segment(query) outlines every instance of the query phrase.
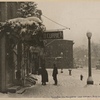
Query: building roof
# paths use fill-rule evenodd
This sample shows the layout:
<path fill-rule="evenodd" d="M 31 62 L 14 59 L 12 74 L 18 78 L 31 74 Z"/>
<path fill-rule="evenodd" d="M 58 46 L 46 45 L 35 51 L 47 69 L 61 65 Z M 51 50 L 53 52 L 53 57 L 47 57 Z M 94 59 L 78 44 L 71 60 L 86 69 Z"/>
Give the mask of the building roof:
<path fill-rule="evenodd" d="M 50 29 L 52 30 L 47 30 L 44 32 L 57 32 L 62 31 L 64 30 L 58 29 Z"/>
<path fill-rule="evenodd" d="M 67 40 L 59 39 L 50 39 L 52 40 L 47 40 L 47 43 L 44 45 L 47 46 L 51 45 L 55 43 L 59 44 L 63 44 L 68 43 L 69 45 L 69 43 L 73 44 L 75 43 L 71 40 Z"/>

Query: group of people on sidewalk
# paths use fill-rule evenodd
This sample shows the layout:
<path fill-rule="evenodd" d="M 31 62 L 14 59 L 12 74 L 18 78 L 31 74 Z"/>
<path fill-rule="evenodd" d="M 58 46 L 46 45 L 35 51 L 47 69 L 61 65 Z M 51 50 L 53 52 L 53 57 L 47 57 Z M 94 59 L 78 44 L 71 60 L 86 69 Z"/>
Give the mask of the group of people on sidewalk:
<path fill-rule="evenodd" d="M 48 73 L 45 67 L 41 67 L 43 68 L 39 69 L 38 73 L 39 73 L 40 76 L 41 74 L 41 79 L 42 85 L 46 85 L 46 82 L 48 82 Z M 53 69 L 52 76 L 54 81 L 54 85 L 57 85 L 58 82 L 57 79 L 58 70 L 56 64 L 53 65 Z"/>

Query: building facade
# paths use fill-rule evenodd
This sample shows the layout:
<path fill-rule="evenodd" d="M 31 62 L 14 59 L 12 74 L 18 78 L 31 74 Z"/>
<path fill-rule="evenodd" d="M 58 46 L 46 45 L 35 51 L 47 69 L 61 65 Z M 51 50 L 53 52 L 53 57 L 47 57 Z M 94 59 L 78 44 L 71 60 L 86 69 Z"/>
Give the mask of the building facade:
<path fill-rule="evenodd" d="M 15 78 L 15 67 L 16 65 L 14 63 L 14 55 L 15 55 L 13 51 L 15 50 L 13 49 L 11 49 L 11 41 L 9 40 L 7 35 L 4 35 L 0 37 L 0 81 L 1 79 L 0 84 L 0 92 L 7 92 L 7 89 L 12 86 L 13 86 L 15 81 L 14 82 Z M 19 3 L 15 2 L 0 2 L 0 22 L 4 22 L 9 19 L 11 19 L 17 17 L 17 13 L 16 13 L 19 6 Z M 3 34 L 5 34 L 4 32 Z M 17 58 L 16 59 L 17 61 Z"/>
<path fill-rule="evenodd" d="M 52 68 L 54 63 L 56 64 L 58 68 L 73 68 L 74 67 L 73 64 L 73 41 L 67 40 L 57 39 L 53 40 L 55 39 L 50 39 L 52 40 L 47 40 L 47 43 L 45 47 L 45 64 L 47 68 Z"/>
<path fill-rule="evenodd" d="M 15 48 L 11 49 L 12 47 L 12 41 L 9 40 L 7 35 L 6 35 L 1 38 L 0 39 L 0 81 L 0 92 L 6 92 L 9 87 L 16 85 L 16 78 L 19 78 L 19 76 L 16 77 L 16 74 L 20 74 L 16 73 L 16 69 L 18 72 L 19 70 L 23 72 L 22 75 L 21 79 L 24 79 L 25 77 L 25 72 L 28 73 L 29 73 L 27 69 L 29 69 L 28 65 L 29 66 L 36 66 L 35 69 L 35 70 L 39 70 L 37 68 L 41 67 L 42 64 L 43 66 L 45 61 L 45 65 L 47 68 L 51 68 L 53 65 L 53 63 L 56 63 L 59 68 L 73 68 L 73 41 L 64 40 L 52 39 L 48 39 L 46 40 L 47 42 L 46 46 L 41 50 L 41 48 L 33 48 L 34 50 L 29 55 L 29 52 L 27 48 L 26 47 L 25 57 L 21 57 L 22 53 L 23 55 L 22 49 L 25 49 L 22 44 L 19 43 L 17 46 L 17 50 L 15 45 Z M 9 19 L 16 18 L 17 16 L 17 10 L 19 7 L 20 3 L 16 2 L 0 2 L 0 22 L 3 22 Z M 34 59 L 31 61 L 27 60 L 28 58 L 29 60 L 30 56 Z M 58 37 L 62 38 L 62 32 Z M 17 84 L 21 82 L 17 81 Z M 44 58 L 44 53 L 45 51 L 45 56 Z M 30 63 L 33 62 L 35 63 Z M 55 37 L 54 35 L 53 37 Z M 22 60 L 22 64 L 21 62 Z"/>
<path fill-rule="evenodd" d="M 25 77 L 32 73 L 34 73 L 34 69 L 36 72 L 41 65 L 39 65 L 43 63 L 43 50 L 40 48 L 44 48 L 39 46 L 41 45 L 43 45 L 39 42 L 40 43 L 35 43 L 37 46 L 35 46 L 34 47 L 34 41 L 31 41 L 31 38 L 27 43 L 23 43 L 19 41 L 16 42 L 16 40 L 14 37 L 15 41 L 15 45 L 14 42 L 9 38 L 9 34 L 7 34 L 3 33 L 3 36 L 0 37 L 0 81 L 0 92 L 7 92 L 9 88 L 13 86 L 20 85 L 24 86 L 25 84 Z M 19 7 L 21 2 L 0 2 L 0 22 L 5 22 L 5 21 L 10 19 L 17 18 L 17 11 Z M 29 47 L 32 46 L 33 48 L 32 53 Z M 34 40 L 33 38 L 32 40 Z M 39 45 L 38 44 L 41 44 Z"/>

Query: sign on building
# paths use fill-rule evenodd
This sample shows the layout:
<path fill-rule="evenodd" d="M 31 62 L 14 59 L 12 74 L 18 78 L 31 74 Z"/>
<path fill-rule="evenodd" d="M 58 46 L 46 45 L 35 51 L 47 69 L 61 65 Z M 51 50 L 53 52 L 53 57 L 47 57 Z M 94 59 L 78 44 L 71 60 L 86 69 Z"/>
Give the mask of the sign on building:
<path fill-rule="evenodd" d="M 43 38 L 46 39 L 63 39 L 63 31 L 46 31 L 45 33 L 44 31 Z"/>

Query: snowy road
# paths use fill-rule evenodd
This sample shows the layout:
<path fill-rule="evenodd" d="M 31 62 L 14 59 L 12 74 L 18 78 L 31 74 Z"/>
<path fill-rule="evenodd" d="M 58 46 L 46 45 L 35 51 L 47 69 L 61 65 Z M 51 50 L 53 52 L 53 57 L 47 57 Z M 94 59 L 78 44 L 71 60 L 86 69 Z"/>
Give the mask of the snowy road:
<path fill-rule="evenodd" d="M 69 74 L 68 69 L 64 69 L 64 72 L 62 73 L 61 74 L 59 69 L 58 80 L 58 84 L 57 86 L 53 85 L 54 81 L 53 83 L 52 74 L 52 69 L 47 69 L 48 71 L 49 77 L 49 81 L 46 86 L 41 85 L 41 76 L 36 76 L 38 79 L 38 81 L 36 85 L 27 89 L 23 94 L 19 94 L 15 93 L 15 94 L 8 93 L 7 96 L 7 97 L 14 98 L 77 98 L 75 97 L 82 98 L 91 98 L 89 97 L 94 98 L 96 97 L 100 98 L 100 84 L 99 86 L 100 80 L 100 70 L 92 69 L 92 75 L 94 83 L 94 85 L 87 85 L 88 71 L 87 69 L 74 69 L 72 70 L 72 74 L 70 77 Z M 80 80 L 80 74 L 84 75 L 83 76 L 83 81 Z"/>

